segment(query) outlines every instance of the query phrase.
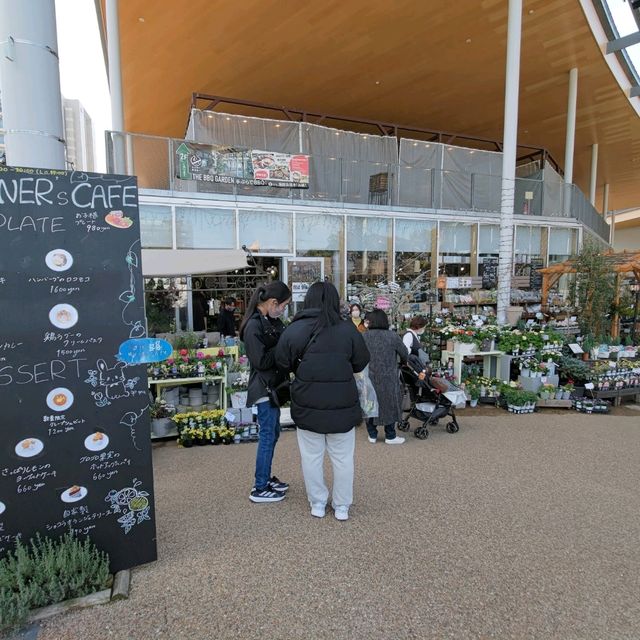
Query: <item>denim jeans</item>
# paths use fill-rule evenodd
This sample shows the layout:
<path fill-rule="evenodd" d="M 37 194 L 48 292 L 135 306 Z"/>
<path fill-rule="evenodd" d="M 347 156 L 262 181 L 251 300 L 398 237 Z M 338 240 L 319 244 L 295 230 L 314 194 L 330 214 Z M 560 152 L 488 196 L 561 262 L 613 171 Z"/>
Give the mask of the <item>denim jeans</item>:
<path fill-rule="evenodd" d="M 370 438 L 377 438 L 377 425 L 374 424 L 374 418 L 369 418 L 366 422 L 367 430 Z M 385 435 L 385 439 L 394 439 L 396 436 L 395 423 L 390 423 L 392 424 L 384 425 Z"/>
<path fill-rule="evenodd" d="M 272 406 L 268 400 L 257 404 L 257 413 L 259 428 L 259 437 L 256 457 L 255 486 L 257 490 L 262 490 L 267 488 L 271 475 L 271 469 L 275 446 L 279 438 L 280 432 L 280 409 Z"/>

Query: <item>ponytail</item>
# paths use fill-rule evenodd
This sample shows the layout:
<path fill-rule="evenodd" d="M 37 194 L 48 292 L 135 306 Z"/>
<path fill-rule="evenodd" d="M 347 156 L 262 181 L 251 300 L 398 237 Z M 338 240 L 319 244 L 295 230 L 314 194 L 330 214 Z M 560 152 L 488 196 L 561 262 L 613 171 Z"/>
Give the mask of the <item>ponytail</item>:
<path fill-rule="evenodd" d="M 291 297 L 291 292 L 286 284 L 280 281 L 272 281 L 274 282 L 263 283 L 256 288 L 249 301 L 239 330 L 239 338 L 243 340 L 245 328 L 248 322 L 255 314 L 259 304 L 273 298 L 277 300 L 280 305 Z"/>

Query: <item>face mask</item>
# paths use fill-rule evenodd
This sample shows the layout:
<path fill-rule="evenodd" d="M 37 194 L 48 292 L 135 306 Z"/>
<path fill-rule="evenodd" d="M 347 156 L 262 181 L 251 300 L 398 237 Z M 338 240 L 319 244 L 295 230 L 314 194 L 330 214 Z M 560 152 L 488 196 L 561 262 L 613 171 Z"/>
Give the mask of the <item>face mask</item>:
<path fill-rule="evenodd" d="M 423 329 L 421 329 L 416 331 L 416 334 L 420 336 L 423 335 L 425 330 Z"/>
<path fill-rule="evenodd" d="M 356 309 L 354 309 L 351 314 L 353 318 L 359 318 L 360 316 L 360 311 Z"/>
<path fill-rule="evenodd" d="M 269 310 L 268 314 L 271 318 L 275 319 L 281 317 L 284 313 L 284 308 L 279 305 L 276 306 Z"/>

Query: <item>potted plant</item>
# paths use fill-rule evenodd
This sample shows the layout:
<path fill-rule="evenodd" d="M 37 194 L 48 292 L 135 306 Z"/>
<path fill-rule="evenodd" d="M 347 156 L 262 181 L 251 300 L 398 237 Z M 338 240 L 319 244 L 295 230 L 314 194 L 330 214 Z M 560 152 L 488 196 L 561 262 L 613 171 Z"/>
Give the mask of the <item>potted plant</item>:
<path fill-rule="evenodd" d="M 582 342 L 583 356 L 583 360 L 589 360 L 589 358 L 596 359 L 591 352 L 595 349 L 595 340 L 591 335 L 587 335 Z"/>
<path fill-rule="evenodd" d="M 470 399 L 470 405 L 473 409 L 477 406 L 480 395 L 480 390 L 477 385 L 473 384 L 468 387 L 468 391 Z"/>
<path fill-rule="evenodd" d="M 563 388 L 563 399 L 567 400 L 570 399 L 572 394 L 575 390 L 575 387 L 572 382 L 568 382 Z"/>
<path fill-rule="evenodd" d="M 168 404 L 163 400 L 160 400 L 153 403 L 150 407 L 151 427 L 153 435 L 157 437 L 167 437 L 173 429 L 172 417 L 175 413 L 175 406 Z"/>
<path fill-rule="evenodd" d="M 555 395 L 555 399 L 557 400 L 561 400 L 563 399 L 564 391 L 563 387 L 558 387 L 556 390 Z"/>
<path fill-rule="evenodd" d="M 246 407 L 248 383 L 249 383 L 249 372 L 245 370 L 240 372 L 238 377 L 235 380 L 230 388 L 230 393 L 231 403 L 233 408 L 242 408 Z"/>
<path fill-rule="evenodd" d="M 543 384 L 539 392 L 541 400 L 550 400 L 551 394 L 555 394 L 555 385 L 547 383 Z"/>

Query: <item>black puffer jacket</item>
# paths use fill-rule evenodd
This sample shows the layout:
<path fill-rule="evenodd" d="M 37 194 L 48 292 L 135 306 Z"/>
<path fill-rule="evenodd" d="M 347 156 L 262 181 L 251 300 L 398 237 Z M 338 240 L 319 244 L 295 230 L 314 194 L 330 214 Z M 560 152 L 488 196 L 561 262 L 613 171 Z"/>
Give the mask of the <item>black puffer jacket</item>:
<path fill-rule="evenodd" d="M 350 320 L 323 329 L 307 349 L 300 364 L 297 360 L 310 339 L 319 314 L 319 309 L 308 309 L 299 313 L 281 337 L 276 350 L 277 367 L 282 370 L 295 371 L 296 375 L 291 391 L 291 415 L 297 427 L 319 433 L 345 433 L 363 421 L 357 389 L 353 374 L 362 371 L 369 362 L 370 355 L 362 337 Z"/>
<path fill-rule="evenodd" d="M 285 379 L 285 374 L 277 371 L 275 356 L 275 348 L 285 328 L 281 320 L 263 316 L 260 312 L 256 312 L 250 319 L 244 329 L 243 340 L 250 365 L 250 376 L 248 388 L 247 406 L 252 406 L 258 399 L 267 396 L 264 381 L 273 388 Z"/>

